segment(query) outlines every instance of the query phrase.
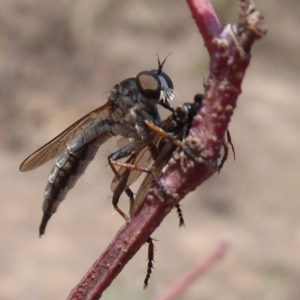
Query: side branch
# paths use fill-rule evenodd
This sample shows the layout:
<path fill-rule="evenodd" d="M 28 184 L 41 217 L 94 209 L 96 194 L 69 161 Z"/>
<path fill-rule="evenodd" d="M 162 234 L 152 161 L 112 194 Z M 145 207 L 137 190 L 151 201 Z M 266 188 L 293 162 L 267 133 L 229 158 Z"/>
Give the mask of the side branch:
<path fill-rule="evenodd" d="M 192 15 L 203 38 L 206 46 L 208 50 L 213 46 L 212 41 L 214 37 L 218 36 L 221 32 L 223 27 L 220 22 L 218 18 L 210 1 L 208 0 L 194 1 L 196 0 L 186 0 L 189 6 L 192 13 Z"/>

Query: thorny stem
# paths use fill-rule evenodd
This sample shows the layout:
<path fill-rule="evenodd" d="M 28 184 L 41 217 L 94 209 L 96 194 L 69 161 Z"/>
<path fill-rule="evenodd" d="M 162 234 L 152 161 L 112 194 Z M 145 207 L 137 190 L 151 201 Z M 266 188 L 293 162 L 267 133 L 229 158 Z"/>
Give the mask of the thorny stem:
<path fill-rule="evenodd" d="M 197 163 L 186 156 L 184 152 L 177 150 L 164 170 L 159 182 L 160 188 L 151 189 L 138 211 L 119 231 L 108 247 L 80 282 L 73 290 L 67 299 L 71 300 L 94 300 L 99 299 L 104 291 L 160 224 L 164 218 L 171 210 L 186 194 L 194 189 L 217 171 L 217 161 L 230 118 L 236 105 L 237 98 L 241 91 L 241 83 L 250 59 L 250 53 L 251 47 L 255 40 L 264 36 L 266 29 L 262 14 L 256 10 L 252 0 L 239 0 L 239 23 L 222 27 L 209 0 L 187 0 L 193 16 L 203 38 L 210 57 L 210 73 L 205 86 L 205 98 L 198 114 L 195 118 L 190 133 L 185 142 L 185 146 L 189 153 L 193 153 L 197 159 Z M 199 79 L 199 91 L 203 84 Z"/>

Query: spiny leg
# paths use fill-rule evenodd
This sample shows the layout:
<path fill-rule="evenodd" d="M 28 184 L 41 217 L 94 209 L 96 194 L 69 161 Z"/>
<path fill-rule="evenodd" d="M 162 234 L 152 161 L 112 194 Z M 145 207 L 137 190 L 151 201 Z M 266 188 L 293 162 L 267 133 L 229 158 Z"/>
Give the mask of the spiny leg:
<path fill-rule="evenodd" d="M 152 269 L 154 268 L 153 262 L 154 264 L 154 252 L 155 248 L 154 245 L 153 240 L 150 236 L 147 241 L 148 245 L 148 261 L 146 275 L 144 282 L 144 289 L 146 289 L 148 285 L 152 273 Z"/>
<path fill-rule="evenodd" d="M 128 216 L 119 208 L 118 203 L 120 197 L 124 190 L 130 199 L 130 204 L 131 206 L 134 200 L 133 197 L 133 193 L 129 188 L 127 185 L 128 178 L 130 174 L 130 170 L 125 170 L 121 177 L 114 165 L 115 165 L 117 160 L 122 158 L 127 157 L 131 154 L 133 154 L 133 150 L 132 145 L 127 145 L 116 152 L 109 155 L 108 160 L 109 165 L 118 180 L 118 184 L 113 194 L 113 199 L 112 203 L 114 207 L 114 208 L 125 220 L 126 221 L 128 220 Z"/>
<path fill-rule="evenodd" d="M 130 171 L 138 171 L 148 173 L 152 173 L 152 168 L 143 167 L 129 163 L 125 162 L 125 163 L 118 161 L 111 161 L 112 164 L 117 166 L 122 167 Z"/>
<path fill-rule="evenodd" d="M 232 142 L 231 136 L 229 130 L 227 129 L 226 133 L 227 141 L 223 143 L 224 154 L 223 155 L 220 163 L 218 167 L 218 172 L 220 172 L 222 168 L 228 157 L 229 152 L 228 145 L 228 143 L 231 147 L 233 153 L 234 159 L 235 160 L 236 158 L 234 146 Z"/>
<path fill-rule="evenodd" d="M 157 134 L 169 141 L 180 149 L 191 159 L 196 162 L 201 162 L 201 159 L 197 158 L 194 153 L 190 150 L 190 148 L 185 146 L 182 142 L 181 140 L 174 138 L 174 135 L 165 131 L 159 127 L 152 123 L 146 120 L 145 123 L 149 128 Z"/>
<path fill-rule="evenodd" d="M 148 261 L 146 275 L 144 282 L 144 289 L 147 288 L 154 266 L 154 245 L 153 240 L 150 236 L 147 241 L 148 245 Z M 145 172 L 149 174 L 151 174 L 155 181 L 157 181 L 157 180 L 154 173 L 152 168 L 147 168 L 127 163 L 123 163 L 118 161 L 114 161 L 113 164 L 118 166 L 123 167 L 130 171 L 136 171 Z M 183 217 L 181 209 L 179 204 L 176 205 L 176 206 L 179 219 L 179 226 L 185 226 Z M 122 191 L 122 186 L 121 189 Z"/>
<path fill-rule="evenodd" d="M 229 131 L 228 128 L 226 132 L 227 136 L 227 141 L 231 146 L 234 158 L 235 161 L 236 159 L 236 155 L 233 143 L 232 142 L 231 136 Z"/>
<path fill-rule="evenodd" d="M 130 212 L 134 201 L 134 194 L 131 190 L 127 185 L 129 176 L 131 171 L 136 171 L 148 173 L 152 173 L 152 169 L 148 168 L 142 167 L 125 162 L 125 163 L 118 161 L 111 161 L 111 162 L 114 166 L 118 166 L 124 168 L 125 170 L 121 176 L 118 173 L 118 183 L 114 191 L 113 196 L 113 204 L 117 204 L 122 193 L 125 189 L 125 192 L 129 198 L 130 202 Z"/>
<path fill-rule="evenodd" d="M 131 190 L 129 188 L 125 188 L 126 186 L 130 172 L 130 170 L 125 170 L 125 171 L 119 179 L 118 184 L 115 189 L 113 193 L 112 202 L 113 205 L 115 210 L 127 221 L 128 219 L 128 217 L 118 206 L 119 199 L 124 190 L 125 189 L 127 195 L 129 196 L 131 196 L 131 192 L 133 194 Z M 132 198 L 130 197 L 130 206 L 133 201 L 133 197 L 132 195 Z M 129 189 L 130 191 L 127 190 Z"/>
<path fill-rule="evenodd" d="M 179 227 L 185 227 L 185 224 L 183 216 L 182 210 L 179 203 L 176 205 L 177 214 L 179 219 Z"/>
<path fill-rule="evenodd" d="M 164 138 L 168 140 L 178 147 L 182 148 L 182 142 L 179 140 L 175 139 L 173 134 L 167 132 L 161 128 L 157 126 L 151 122 L 145 120 L 145 124 L 154 132 Z"/>
<path fill-rule="evenodd" d="M 228 157 L 228 146 L 226 142 L 223 142 L 223 145 L 224 153 L 221 160 L 220 164 L 218 166 L 218 172 L 219 174 L 221 170 Z"/>
<path fill-rule="evenodd" d="M 125 192 L 129 199 L 129 206 L 130 208 L 133 204 L 134 198 L 134 194 L 130 188 L 128 186 L 125 190 Z"/>
<path fill-rule="evenodd" d="M 158 182 L 157 178 L 154 173 L 152 168 L 139 167 L 139 166 L 134 165 L 126 163 L 118 162 L 120 161 L 114 161 L 116 162 L 111 162 L 115 165 L 123 167 L 129 170 L 133 170 L 147 173 L 152 175 L 153 179 L 157 182 Z M 181 227 L 185 226 L 185 224 L 181 208 L 179 204 L 177 204 L 176 207 L 177 213 L 179 220 L 179 227 Z M 117 190 L 118 186 L 116 189 Z"/>
<path fill-rule="evenodd" d="M 117 186 L 115 190 L 114 195 L 115 196 L 116 191 L 117 193 L 116 197 L 119 198 L 119 192 L 123 193 L 122 192 L 126 183 L 127 183 L 128 178 L 127 174 L 129 175 L 130 171 L 137 170 L 141 172 L 152 173 L 152 169 L 148 168 L 141 167 L 127 163 L 123 163 L 118 161 L 112 161 L 113 164 L 119 166 L 126 168 L 125 172 L 123 174 L 120 178 Z M 154 245 L 153 240 L 150 236 L 147 240 L 148 246 L 148 262 L 147 267 L 146 276 L 144 280 L 144 289 L 146 289 L 148 285 L 151 276 L 154 263 Z M 123 175 L 126 174 L 126 176 Z"/>

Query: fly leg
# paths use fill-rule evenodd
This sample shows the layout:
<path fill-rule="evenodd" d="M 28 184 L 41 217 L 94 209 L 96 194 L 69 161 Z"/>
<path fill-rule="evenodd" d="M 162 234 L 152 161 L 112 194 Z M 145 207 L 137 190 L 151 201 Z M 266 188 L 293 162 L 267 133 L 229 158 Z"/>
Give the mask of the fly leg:
<path fill-rule="evenodd" d="M 112 161 L 110 162 L 114 165 L 112 166 L 118 166 L 126 170 L 120 175 L 118 172 L 118 182 L 114 190 L 113 195 L 113 203 L 118 203 L 120 197 L 124 190 L 125 192 L 129 198 L 130 202 L 130 212 L 134 201 L 134 194 L 131 190 L 127 185 L 129 176 L 132 170 L 133 171 L 137 171 L 147 173 L 153 173 L 152 169 L 150 168 L 141 167 L 130 163 L 128 162 L 135 158 L 135 154 L 133 154 L 129 159 L 129 160 L 124 163 L 119 161 Z"/>
<path fill-rule="evenodd" d="M 236 160 L 236 156 L 234 146 L 232 142 L 231 136 L 229 131 L 228 128 L 226 132 L 227 136 L 227 143 L 230 144 L 232 151 L 233 152 L 234 160 Z"/>
<path fill-rule="evenodd" d="M 134 154 L 136 148 L 136 144 L 132 143 L 109 155 L 108 160 L 109 165 L 114 173 L 117 179 L 118 179 L 118 183 L 116 188 L 113 193 L 112 202 L 113 205 L 115 210 L 126 220 L 128 220 L 128 216 L 120 209 L 118 205 L 119 199 L 124 190 L 128 196 L 130 200 L 130 204 L 131 206 L 134 200 L 133 197 L 133 193 L 129 187 L 127 186 L 128 178 L 130 174 L 131 169 L 126 169 L 124 173 L 120 175 L 114 166 L 119 164 L 118 160 L 129 156 Z"/>
<path fill-rule="evenodd" d="M 115 209 L 119 199 L 121 195 L 124 190 L 130 199 L 130 206 L 131 208 L 134 200 L 132 191 L 128 187 L 126 188 L 129 176 L 131 171 L 137 171 L 149 173 L 153 173 L 151 168 L 146 168 L 137 166 L 129 163 L 129 162 L 134 160 L 136 156 L 134 152 L 130 157 L 125 163 L 115 160 L 108 160 L 112 165 L 112 170 L 116 166 L 123 167 L 125 170 L 120 176 L 118 172 L 115 173 L 119 180 L 113 194 L 113 202 Z M 148 285 L 154 266 L 153 267 L 154 261 L 154 245 L 153 240 L 150 236 L 147 240 L 148 246 L 148 261 L 146 275 L 144 281 L 144 289 L 146 289 Z M 111 156 L 115 159 L 119 159 L 124 153 L 119 151 Z M 128 193 L 129 190 L 131 194 Z M 127 215 L 125 219 L 127 220 Z"/>
<path fill-rule="evenodd" d="M 152 169 L 151 168 L 147 168 L 139 167 L 134 165 L 123 163 L 116 161 L 115 160 L 114 165 L 115 165 L 123 167 L 127 170 L 122 174 L 116 187 L 113 195 L 113 199 L 119 199 L 120 196 L 124 190 L 130 173 L 133 170 L 137 170 L 141 172 L 152 173 Z M 154 242 L 153 244 L 154 239 L 150 237 L 147 239 L 148 247 L 148 255 L 147 259 L 148 259 L 146 275 L 144 281 L 144 289 L 146 289 L 148 285 L 154 266 Z M 130 199 L 130 205 L 131 207 L 134 200 L 133 197 L 131 198 Z M 131 191 L 128 187 L 125 191 L 128 196 L 127 190 Z"/>
<path fill-rule="evenodd" d="M 153 241 L 154 239 L 153 240 L 150 236 L 147 241 L 148 245 L 148 262 L 147 267 L 146 276 L 144 280 L 144 289 L 146 289 L 148 285 L 150 277 L 151 277 L 152 271 L 154 267 L 153 265 L 154 261 L 154 251 L 155 249 Z"/>
<path fill-rule="evenodd" d="M 229 153 L 227 142 L 223 142 L 223 145 L 224 153 L 222 157 L 221 161 L 218 166 L 218 173 L 220 173 L 221 169 L 222 169 L 224 164 L 226 161 L 228 157 L 228 153 Z"/>
<path fill-rule="evenodd" d="M 128 169 L 126 169 L 123 174 L 119 177 L 119 180 L 117 185 L 113 193 L 113 200 L 112 202 L 115 209 L 125 220 L 126 222 L 128 219 L 128 217 L 118 206 L 119 199 L 122 193 L 125 191 L 128 197 L 129 197 L 130 205 L 131 206 L 134 200 L 133 195 L 134 197 L 134 195 L 130 188 L 127 187 L 128 178 L 130 174 L 130 170 Z"/>
<path fill-rule="evenodd" d="M 185 224 L 182 211 L 180 204 L 179 203 L 176 205 L 176 209 L 179 220 L 179 227 L 185 227 Z"/>
<path fill-rule="evenodd" d="M 218 167 L 218 172 L 219 174 L 221 170 L 228 157 L 229 152 L 228 145 L 228 143 L 231 147 L 233 153 L 234 159 L 235 160 L 236 158 L 234 146 L 232 142 L 231 136 L 229 130 L 227 129 L 226 133 L 227 141 L 223 143 L 224 154 L 223 155 L 220 163 Z"/>
<path fill-rule="evenodd" d="M 114 197 L 119 199 L 119 198 L 124 190 L 130 171 L 137 171 L 146 173 L 152 175 L 154 181 L 158 183 L 157 175 L 156 177 L 155 170 L 156 160 L 154 160 L 154 164 L 151 168 L 143 167 L 129 163 L 127 162 L 131 161 L 132 155 L 129 160 L 125 163 L 118 161 L 114 161 L 113 164 L 120 167 L 124 168 L 125 170 L 124 172 L 119 179 L 118 185 L 116 187 L 114 191 Z M 179 227 L 181 227 L 185 226 L 183 215 L 179 202 L 176 206 L 177 213 L 179 220 Z M 154 145 L 149 146 L 151 150 L 152 156 L 158 158 L 157 153 L 158 151 Z M 131 199 L 130 200 L 130 207 L 132 207 L 133 201 L 135 200 Z M 128 196 L 127 190 L 125 190 L 127 194 Z M 136 210 L 137 205 L 134 209 Z M 131 191 L 128 187 L 127 189 Z M 131 208 L 130 211 L 132 211 Z"/>

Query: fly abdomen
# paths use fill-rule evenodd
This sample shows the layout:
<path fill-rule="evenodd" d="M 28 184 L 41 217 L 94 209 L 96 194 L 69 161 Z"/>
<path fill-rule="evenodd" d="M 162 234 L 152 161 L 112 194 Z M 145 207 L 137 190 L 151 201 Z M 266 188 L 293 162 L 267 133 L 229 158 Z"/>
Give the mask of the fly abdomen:
<path fill-rule="evenodd" d="M 56 211 L 59 205 L 64 199 L 69 191 L 76 183 L 79 178 L 84 172 L 89 164 L 94 158 L 100 146 L 112 136 L 108 134 L 102 134 L 96 139 L 82 147 L 71 155 L 68 151 L 64 151 L 59 157 L 48 178 L 48 182 L 44 194 L 43 210 L 44 212 L 41 224 L 39 230 L 40 236 L 44 234 L 47 223 L 51 217 Z"/>

